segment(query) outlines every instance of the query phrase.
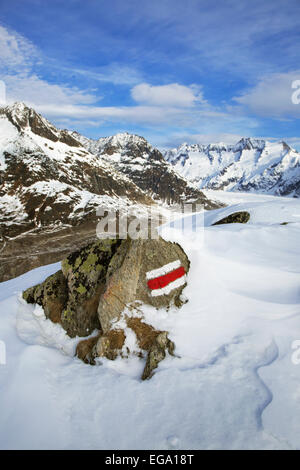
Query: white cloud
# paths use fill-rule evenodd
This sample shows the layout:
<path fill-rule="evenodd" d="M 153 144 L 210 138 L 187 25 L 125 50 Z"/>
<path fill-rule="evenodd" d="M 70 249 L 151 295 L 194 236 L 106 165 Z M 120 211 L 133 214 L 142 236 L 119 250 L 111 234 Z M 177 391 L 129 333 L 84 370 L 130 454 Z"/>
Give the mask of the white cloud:
<path fill-rule="evenodd" d="M 100 99 L 100 97 L 74 87 L 50 83 L 39 77 L 34 72 L 35 65 L 42 63 L 42 58 L 37 48 L 25 38 L 17 33 L 9 30 L 0 25 L 0 80 L 5 83 L 6 92 L 6 96 L 8 103 L 16 101 L 23 101 L 30 104 L 34 107 L 47 104 L 66 105 L 88 105 L 94 103 Z"/>
<path fill-rule="evenodd" d="M 200 102 L 204 103 L 201 87 L 193 85 L 189 86 L 184 86 L 177 83 L 167 84 L 169 85 L 152 86 L 146 83 L 142 83 L 132 88 L 131 95 L 136 102 L 149 105 L 160 106 L 190 107 Z"/>
<path fill-rule="evenodd" d="M 63 105 L 58 103 L 46 103 L 35 107 L 41 113 L 54 120 L 60 120 L 66 118 L 83 121 L 83 119 L 94 120 L 99 120 L 99 125 L 102 123 L 114 123 L 140 125 L 149 125 L 154 128 L 169 127 L 178 127 L 192 130 L 201 128 L 203 133 L 218 132 L 221 128 L 226 131 L 234 126 L 246 126 L 250 128 L 256 127 L 256 121 L 240 116 L 236 116 L 212 110 L 200 109 L 198 107 L 190 108 L 184 108 L 167 106 L 163 107 L 159 106 L 137 106 L 109 107 L 91 106 L 67 104 Z"/>
<path fill-rule="evenodd" d="M 251 129 L 257 125 L 255 120 L 228 112 L 223 112 L 213 108 L 204 100 L 201 85 L 184 86 L 177 83 L 155 86 L 144 83 L 134 86 L 131 90 L 131 95 L 137 104 L 133 106 L 97 106 L 100 97 L 89 91 L 63 84 L 50 83 L 37 75 L 35 65 L 43 60 L 38 51 L 32 44 L 18 34 L 1 27 L 0 34 L 0 77 L 6 84 L 8 102 L 17 101 L 23 101 L 53 121 L 56 125 L 73 128 L 77 125 L 88 127 L 95 126 L 105 126 L 124 127 L 145 126 L 161 134 L 172 130 L 181 129 L 185 132 L 197 134 L 201 128 L 201 134 L 241 132 L 241 128 Z M 133 80 L 137 79 L 132 70 L 119 68 L 115 65 L 89 72 L 100 81 L 106 81 L 106 74 L 121 84 L 122 80 L 118 79 L 118 73 L 122 70 L 126 76 L 122 82 L 128 84 Z"/>
<path fill-rule="evenodd" d="M 97 97 L 90 93 L 81 90 L 75 87 L 68 87 L 63 85 L 51 84 L 34 74 L 26 76 L 10 75 L 3 76 L 3 81 L 5 82 L 7 91 L 7 102 L 22 101 L 35 107 L 49 105 L 63 106 L 68 105 L 86 105 L 94 103 L 99 100 L 99 95 Z"/>
<path fill-rule="evenodd" d="M 20 35 L 14 32 L 12 32 L 0 25 L 0 74 L 5 69 L 6 71 L 22 73 L 26 73 L 33 63 L 39 59 L 39 55 L 37 50 L 32 43 Z"/>
<path fill-rule="evenodd" d="M 292 87 L 293 80 L 300 80 L 300 70 L 287 73 L 276 74 L 272 74 L 261 79 L 257 85 L 240 96 L 234 98 L 234 100 L 241 105 L 246 106 L 253 112 L 261 116 L 281 119 L 300 118 L 300 104 L 294 104 L 292 101 L 292 96 L 295 91 Z"/>

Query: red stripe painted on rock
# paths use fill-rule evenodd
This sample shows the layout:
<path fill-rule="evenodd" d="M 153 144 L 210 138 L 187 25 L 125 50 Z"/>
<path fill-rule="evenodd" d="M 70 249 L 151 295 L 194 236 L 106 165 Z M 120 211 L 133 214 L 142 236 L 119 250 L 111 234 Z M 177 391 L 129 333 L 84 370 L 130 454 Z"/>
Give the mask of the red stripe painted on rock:
<path fill-rule="evenodd" d="M 166 286 L 170 283 L 181 277 L 185 275 L 185 270 L 182 266 L 171 272 L 153 279 L 148 280 L 147 284 L 148 286 L 151 290 L 158 289 L 162 288 Z"/>

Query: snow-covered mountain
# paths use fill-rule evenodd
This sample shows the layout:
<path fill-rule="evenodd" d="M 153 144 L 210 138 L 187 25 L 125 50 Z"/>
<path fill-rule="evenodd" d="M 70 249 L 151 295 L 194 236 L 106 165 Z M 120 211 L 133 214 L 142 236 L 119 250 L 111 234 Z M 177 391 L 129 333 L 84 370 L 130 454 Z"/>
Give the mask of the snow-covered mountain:
<path fill-rule="evenodd" d="M 194 185 L 188 182 L 185 178 L 178 174 L 164 158 L 160 151 L 152 146 L 142 137 L 126 133 L 122 133 L 96 140 L 86 138 L 75 132 L 71 133 L 74 138 L 82 143 L 88 151 L 99 156 L 101 161 L 113 165 L 115 169 L 125 175 L 152 198 L 157 201 L 162 201 L 169 204 L 178 203 L 185 201 L 196 201 L 209 209 L 216 207 L 216 204 L 208 200 L 202 192 Z"/>
<path fill-rule="evenodd" d="M 132 202 L 146 204 L 152 201 L 133 183 L 121 173 L 116 172 L 114 168 L 105 161 L 88 152 L 85 148 L 66 131 L 60 131 L 33 110 L 20 103 L 0 109 L 0 178 L 1 183 L 0 192 L 0 210 L 2 226 L 2 236 L 10 235 L 12 226 L 14 236 L 26 230 L 45 225 L 54 224 L 57 220 L 72 225 L 80 221 L 100 204 L 111 206 Z"/>
<path fill-rule="evenodd" d="M 147 206 L 164 203 L 175 203 L 192 200 L 204 204 L 206 208 L 217 207 L 207 199 L 201 191 L 175 172 L 170 164 L 165 161 L 161 153 L 149 145 L 145 139 L 127 134 L 123 134 L 94 141 L 85 138 L 76 133 L 58 129 L 36 112 L 22 103 L 16 103 L 10 106 L 0 107 L 0 280 L 7 279 L 38 265 L 57 260 L 87 241 L 96 237 L 97 208 L 120 211 L 129 209 L 133 215 L 146 214 Z M 17 262 L 11 258 L 18 258 Z"/>
<path fill-rule="evenodd" d="M 57 237 L 53 240 L 52 253 L 76 248 L 88 236 L 96 236 L 96 209 L 100 207 L 110 210 L 132 207 L 137 211 L 153 202 L 150 197 L 123 174 L 116 171 L 112 165 L 90 153 L 67 131 L 58 130 L 49 122 L 33 110 L 20 103 L 0 108 L 0 265 L 0 279 L 4 276 L 10 276 L 11 268 L 18 273 L 28 269 L 28 258 L 32 261 L 31 267 L 35 267 L 34 258 L 44 253 L 44 264 L 54 260 L 49 255 L 52 233 L 63 233 L 64 241 L 59 243 Z M 19 257 L 12 265 L 12 256 Z M 29 256 L 33 249 L 35 255 Z M 55 257 L 61 257 L 62 252 Z"/>
<path fill-rule="evenodd" d="M 283 195 L 300 196 L 300 154 L 284 142 L 269 142 L 264 140 L 248 138 L 243 138 L 236 145 L 216 144 L 205 145 L 197 144 L 192 145 L 184 144 L 175 149 L 165 151 L 164 156 L 167 161 L 172 164 L 177 172 L 201 188 L 217 189 L 237 191 L 255 191 L 277 195 Z"/>

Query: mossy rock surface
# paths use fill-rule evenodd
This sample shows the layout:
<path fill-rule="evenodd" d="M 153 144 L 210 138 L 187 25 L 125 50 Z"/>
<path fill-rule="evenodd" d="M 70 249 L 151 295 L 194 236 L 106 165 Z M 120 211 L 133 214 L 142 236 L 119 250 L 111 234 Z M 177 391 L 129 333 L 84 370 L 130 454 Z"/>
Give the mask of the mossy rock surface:
<path fill-rule="evenodd" d="M 160 332 L 156 337 L 151 346 L 149 350 L 146 362 L 142 377 L 142 380 L 150 379 L 158 365 L 161 361 L 165 359 L 167 352 L 173 356 L 175 347 L 174 343 L 168 338 L 168 332 Z"/>
<path fill-rule="evenodd" d="M 246 224 L 250 219 L 250 214 L 246 211 L 239 211 L 241 212 L 237 212 L 233 213 L 218 221 L 211 225 L 213 225 L 213 226 L 217 225 L 226 224 L 239 223 Z"/>
<path fill-rule="evenodd" d="M 97 357 L 105 357 L 112 360 L 125 354 L 126 329 L 116 329 L 114 325 L 121 317 L 126 306 L 136 311 L 137 305 L 146 304 L 159 308 L 180 307 L 182 303 L 180 296 L 187 280 L 184 276 L 181 285 L 175 285 L 171 290 L 164 290 L 159 296 L 154 296 L 148 284 L 147 272 L 154 270 L 162 272 L 166 265 L 174 262 L 188 273 L 190 264 L 187 256 L 179 244 L 166 241 L 159 237 L 158 239 L 119 240 L 115 239 L 99 240 L 73 253 L 62 261 L 62 270 L 47 278 L 44 282 L 25 291 L 22 295 L 27 302 L 42 305 L 48 318 L 55 322 L 59 321 L 70 337 L 81 336 L 88 336 L 97 328 L 99 332 L 98 336 L 81 341 L 78 345 L 76 353 L 85 363 L 94 364 Z M 160 361 L 164 359 L 167 353 L 173 354 L 175 346 L 168 337 L 168 332 L 157 330 L 138 317 L 125 316 L 126 325 L 136 336 L 139 354 L 148 356 L 142 379 L 150 378 Z"/>
<path fill-rule="evenodd" d="M 100 240 L 85 247 L 78 251 L 73 253 L 62 261 L 62 272 L 67 279 L 70 296 L 75 300 L 81 301 L 84 296 L 89 297 L 93 296 L 101 280 L 105 280 L 108 267 L 111 260 L 121 242 L 120 240 L 112 239 L 106 239 L 104 240 Z"/>

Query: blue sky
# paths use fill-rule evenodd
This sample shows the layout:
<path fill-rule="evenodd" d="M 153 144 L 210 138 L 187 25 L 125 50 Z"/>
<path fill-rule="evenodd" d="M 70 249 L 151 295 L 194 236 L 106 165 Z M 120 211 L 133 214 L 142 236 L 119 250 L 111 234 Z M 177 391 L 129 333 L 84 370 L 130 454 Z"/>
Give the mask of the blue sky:
<path fill-rule="evenodd" d="M 174 146 L 183 142 L 235 142 L 242 136 L 284 139 L 296 148 L 300 148 L 300 135 L 299 131 L 300 105 L 291 103 L 292 82 L 300 78 L 300 2 L 296 0 L 209 0 L 64 0 L 0 0 L 0 78 L 6 85 L 8 102 L 21 100 L 34 107 L 60 127 L 75 129 L 88 136 L 95 138 L 125 131 L 143 135 L 153 144 L 161 147 Z"/>

